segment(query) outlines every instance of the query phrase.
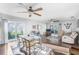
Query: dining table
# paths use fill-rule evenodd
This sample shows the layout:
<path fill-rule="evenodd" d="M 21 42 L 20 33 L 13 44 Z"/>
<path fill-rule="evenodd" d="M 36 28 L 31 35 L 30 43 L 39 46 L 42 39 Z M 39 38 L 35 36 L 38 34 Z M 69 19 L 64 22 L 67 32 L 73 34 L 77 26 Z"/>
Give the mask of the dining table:
<path fill-rule="evenodd" d="M 31 45 L 32 47 L 31 43 L 36 40 L 40 40 L 41 39 L 40 36 L 30 36 L 24 35 L 20 35 L 20 38 L 24 39 L 26 43 L 26 49 L 27 51 L 27 46 L 29 50 L 28 54 L 31 55 Z M 40 42 L 39 41 L 39 43 L 40 43 Z M 28 45 L 27 44 L 28 42 Z"/>

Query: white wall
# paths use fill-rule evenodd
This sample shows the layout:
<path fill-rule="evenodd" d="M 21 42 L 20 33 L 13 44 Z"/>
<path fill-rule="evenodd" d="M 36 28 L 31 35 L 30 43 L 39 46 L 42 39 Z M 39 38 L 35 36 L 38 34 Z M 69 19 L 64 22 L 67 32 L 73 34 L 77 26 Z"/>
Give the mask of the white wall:
<path fill-rule="evenodd" d="M 32 26 L 35 25 L 39 24 L 40 26 L 39 30 L 41 33 L 42 35 L 46 30 L 46 25 L 43 23 L 32 21 L 28 21 L 26 24 L 25 29 L 26 27 L 26 34 L 28 34 L 33 30 Z"/>
<path fill-rule="evenodd" d="M 1 20 L 0 23 L 0 44 L 4 44 L 5 42 L 5 22 Z"/>
<path fill-rule="evenodd" d="M 69 32 L 76 31 L 77 27 L 77 20 L 64 20 L 62 23 L 62 30 L 66 32 Z M 70 27 L 70 29 L 66 29 L 64 25 L 65 24 L 67 23 L 72 23 Z"/>

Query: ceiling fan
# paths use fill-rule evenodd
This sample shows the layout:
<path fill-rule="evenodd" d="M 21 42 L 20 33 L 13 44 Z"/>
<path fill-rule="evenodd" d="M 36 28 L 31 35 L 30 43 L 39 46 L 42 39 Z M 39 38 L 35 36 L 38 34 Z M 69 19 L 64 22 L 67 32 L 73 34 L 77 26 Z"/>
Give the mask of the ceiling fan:
<path fill-rule="evenodd" d="M 43 10 L 43 8 L 41 8 L 41 7 L 34 10 L 32 6 L 30 6 L 27 8 L 28 7 L 24 4 L 22 3 L 18 3 L 22 6 L 20 7 L 23 7 L 27 10 L 22 12 L 16 12 L 19 13 L 28 13 L 29 15 L 29 17 L 31 17 L 33 13 L 34 14 L 38 16 L 43 16 L 40 14 L 36 12 L 39 11 Z"/>

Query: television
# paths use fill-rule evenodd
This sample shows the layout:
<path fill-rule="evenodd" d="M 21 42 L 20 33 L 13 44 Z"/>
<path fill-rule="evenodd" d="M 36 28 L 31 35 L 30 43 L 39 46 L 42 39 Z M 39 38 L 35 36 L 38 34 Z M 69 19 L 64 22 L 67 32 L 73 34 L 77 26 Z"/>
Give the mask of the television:
<path fill-rule="evenodd" d="M 51 32 L 51 29 L 46 29 L 46 32 Z"/>

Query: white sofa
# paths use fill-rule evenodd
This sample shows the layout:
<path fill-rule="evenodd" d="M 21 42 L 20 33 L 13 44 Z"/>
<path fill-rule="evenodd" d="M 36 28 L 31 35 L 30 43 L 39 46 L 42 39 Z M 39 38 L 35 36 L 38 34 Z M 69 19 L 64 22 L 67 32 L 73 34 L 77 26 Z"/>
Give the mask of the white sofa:
<path fill-rule="evenodd" d="M 49 39 L 49 43 L 55 44 L 59 44 L 59 41 L 60 39 L 58 34 L 50 34 L 52 35 L 46 38 Z"/>

